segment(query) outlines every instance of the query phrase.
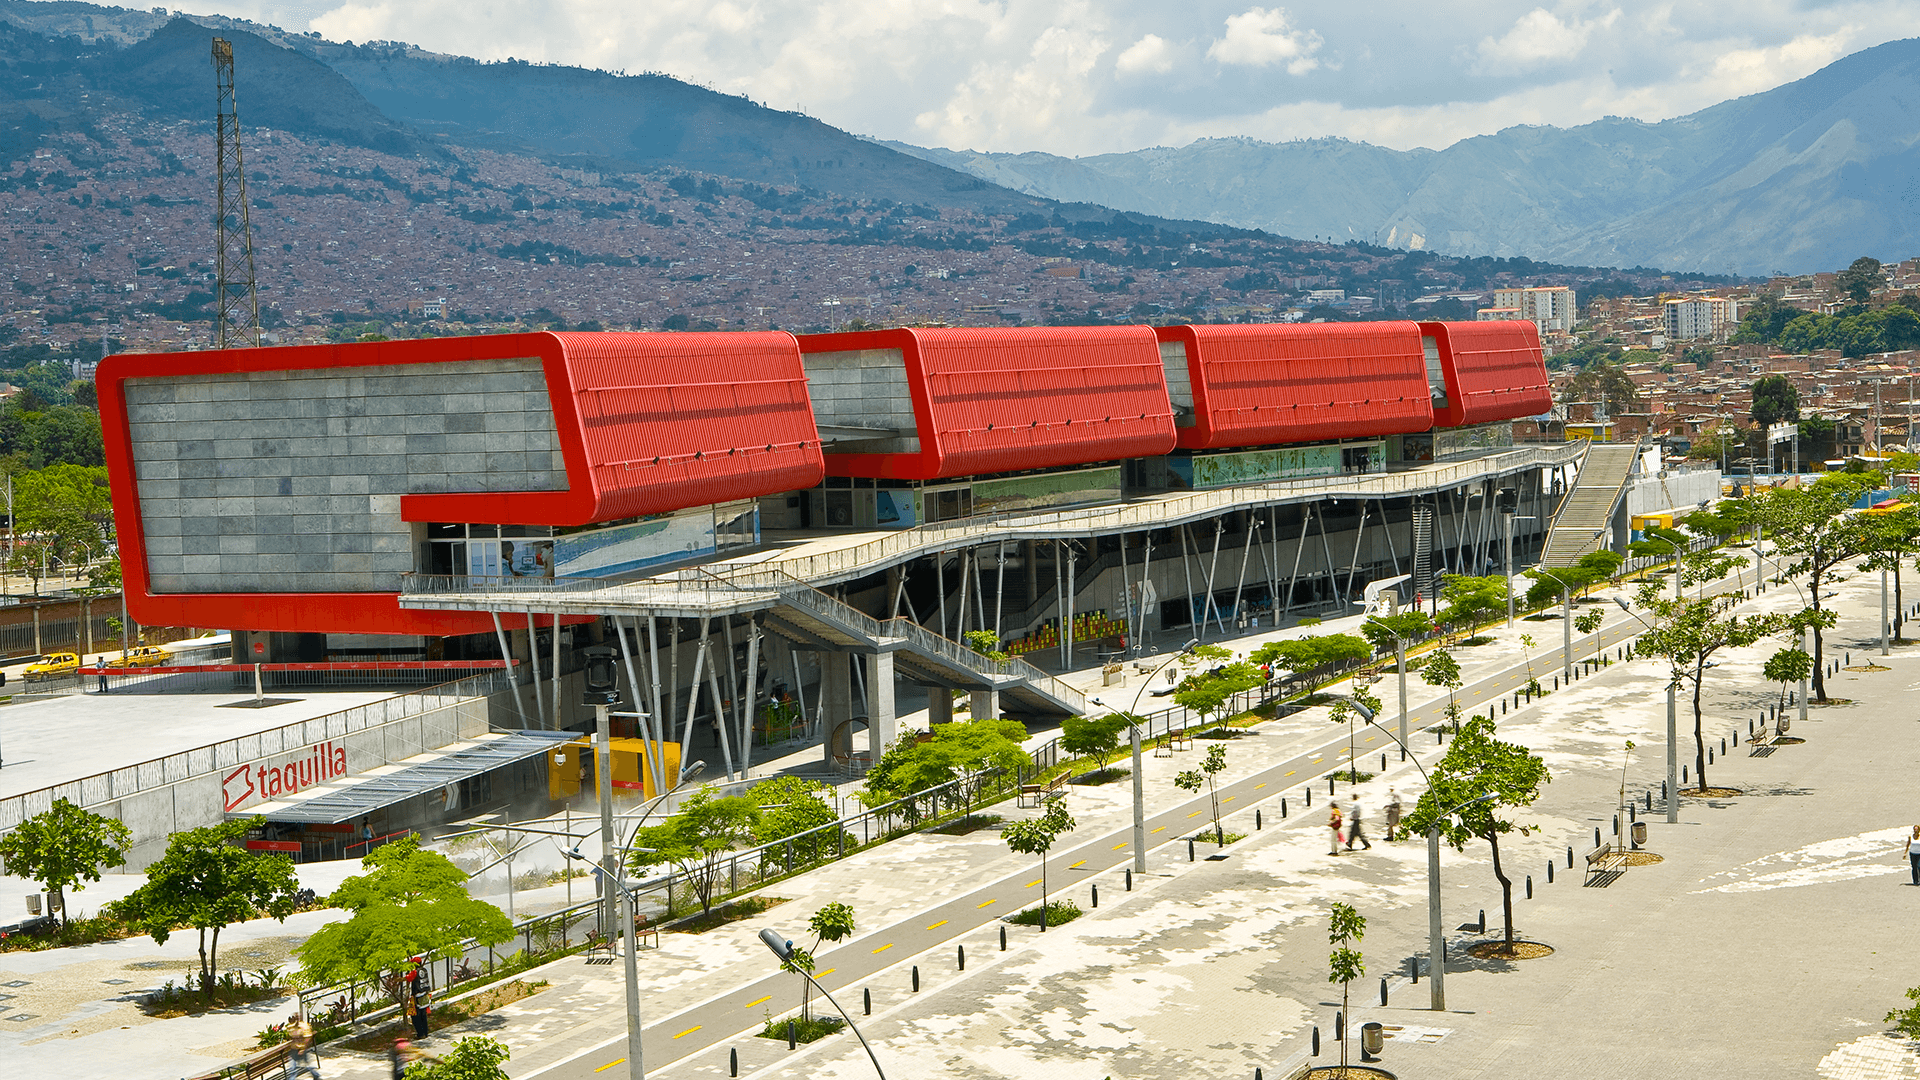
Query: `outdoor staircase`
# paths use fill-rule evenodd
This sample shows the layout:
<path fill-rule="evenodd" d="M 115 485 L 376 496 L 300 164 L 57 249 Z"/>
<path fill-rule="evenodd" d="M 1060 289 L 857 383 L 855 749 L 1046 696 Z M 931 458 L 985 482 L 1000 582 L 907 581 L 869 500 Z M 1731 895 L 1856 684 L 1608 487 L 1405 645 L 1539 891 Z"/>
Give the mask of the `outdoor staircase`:
<path fill-rule="evenodd" d="M 1587 449 L 1578 477 L 1556 513 L 1547 537 L 1540 563 L 1545 568 L 1572 567 L 1583 556 L 1600 549 L 1616 508 L 1624 493 L 1640 451 L 1639 444 L 1595 444 Z"/>
<path fill-rule="evenodd" d="M 773 589 L 779 600 L 764 616 L 770 628 L 804 647 L 808 642 L 826 648 L 893 651 L 896 673 L 916 681 L 957 690 L 1000 692 L 1003 711 L 1012 715 L 1053 716 L 1085 714 L 1087 701 L 1079 691 L 1018 658 L 998 662 L 903 618 L 878 620 L 818 589 L 780 572 L 758 571 L 745 576 L 729 575 L 728 582 L 749 589 Z"/>

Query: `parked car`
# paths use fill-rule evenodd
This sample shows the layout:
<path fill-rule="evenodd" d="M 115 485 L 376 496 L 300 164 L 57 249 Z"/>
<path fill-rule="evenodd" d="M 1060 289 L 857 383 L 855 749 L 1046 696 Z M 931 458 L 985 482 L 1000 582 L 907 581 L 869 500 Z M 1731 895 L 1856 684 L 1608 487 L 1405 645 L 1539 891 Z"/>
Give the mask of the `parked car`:
<path fill-rule="evenodd" d="M 136 646 L 121 654 L 109 654 L 106 661 L 109 668 L 136 668 L 158 666 L 169 663 L 172 655 L 163 648 L 152 646 Z"/>
<path fill-rule="evenodd" d="M 77 671 L 81 665 L 81 659 L 77 654 L 70 652 L 59 652 L 46 655 L 42 660 L 27 667 L 23 674 L 26 681 L 33 681 L 61 676 Z"/>

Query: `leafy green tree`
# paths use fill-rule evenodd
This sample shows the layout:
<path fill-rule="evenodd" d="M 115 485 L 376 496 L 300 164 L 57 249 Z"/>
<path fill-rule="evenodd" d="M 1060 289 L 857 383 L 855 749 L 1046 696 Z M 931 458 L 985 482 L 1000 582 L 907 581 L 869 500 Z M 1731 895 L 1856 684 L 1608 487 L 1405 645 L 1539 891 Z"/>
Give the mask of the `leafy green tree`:
<path fill-rule="evenodd" d="M 1671 682 L 1675 685 L 1690 684 L 1696 745 L 1696 768 L 1699 790 L 1704 793 L 1707 789 L 1705 736 L 1703 732 L 1702 689 L 1711 658 L 1724 649 L 1746 647 L 1784 629 L 1789 624 L 1786 616 L 1772 613 L 1744 617 L 1729 613 L 1730 605 L 1721 597 L 1675 600 L 1660 598 L 1652 585 L 1640 591 L 1637 602 L 1656 617 L 1655 625 L 1639 637 L 1638 653 L 1667 659 L 1671 670 Z"/>
<path fill-rule="evenodd" d="M 1769 295 L 1751 305 L 1747 305 L 1742 312 L 1739 327 L 1729 340 L 1734 343 L 1776 343 L 1787 325 L 1802 314 L 1799 310 L 1781 302 L 1778 297 Z"/>
<path fill-rule="evenodd" d="M 1384 709 L 1380 700 L 1356 680 L 1352 687 L 1349 697 L 1336 700 L 1330 708 L 1330 718 L 1336 722 L 1344 722 L 1349 728 L 1348 777 L 1350 784 L 1357 784 L 1364 781 L 1357 765 L 1355 737 L 1356 730 L 1355 719 L 1362 707 L 1369 713 L 1377 717 Z"/>
<path fill-rule="evenodd" d="M 1234 695 L 1259 686 L 1264 680 L 1260 671 L 1251 662 L 1237 661 L 1216 667 L 1207 672 L 1191 675 L 1184 679 L 1172 698 L 1176 703 L 1201 716 L 1203 724 L 1208 723 L 1223 710 Z"/>
<path fill-rule="evenodd" d="M 1583 635 L 1594 635 L 1602 626 L 1604 622 L 1604 611 L 1597 609 L 1592 609 L 1573 619 L 1573 624 L 1576 631 Z M 1595 663 L 1599 662 L 1601 645 L 1598 638 L 1594 636 L 1593 643 Z"/>
<path fill-rule="evenodd" d="M 1110 758 L 1119 748 L 1120 734 L 1129 727 L 1130 719 L 1124 714 L 1112 714 L 1102 717 L 1068 717 L 1062 724 L 1061 747 L 1076 756 L 1090 756 L 1095 759 L 1099 772 L 1105 774 Z"/>
<path fill-rule="evenodd" d="M 1422 640 L 1433 632 L 1433 622 L 1421 611 L 1410 609 L 1389 616 L 1377 616 L 1364 621 L 1359 630 L 1376 651 L 1384 652 L 1393 650 L 1396 638 L 1408 644 Z"/>
<path fill-rule="evenodd" d="M 1060 835 L 1073 829 L 1076 824 L 1061 800 L 1056 800 L 1049 803 L 1043 815 L 1038 818 L 1012 822 L 1002 828 L 1001 837 L 1011 851 L 1020 854 L 1036 855 L 1040 856 L 1042 873 L 1041 886 L 1040 924 L 1043 932 L 1050 921 L 1047 899 L 1046 855 Z"/>
<path fill-rule="evenodd" d="M 1375 651 L 1368 639 L 1349 634 L 1339 633 L 1326 635 L 1313 635 L 1272 642 L 1262 646 L 1251 655 L 1254 664 L 1274 664 L 1294 674 L 1300 674 L 1331 665 L 1369 660 Z"/>
<path fill-rule="evenodd" d="M 238 819 L 174 834 L 163 857 L 147 869 L 147 881 L 129 896 L 124 906 L 134 913 L 135 924 L 158 944 L 164 944 L 176 928 L 191 927 L 199 932 L 199 978 L 209 1004 L 213 1002 L 219 933 L 228 925 L 265 915 L 283 921 L 294 912 L 299 885 L 292 860 L 285 855 L 250 852 L 237 845 L 258 819 Z"/>
<path fill-rule="evenodd" d="M 1508 584 L 1504 577 L 1498 575 L 1482 577 L 1448 574 L 1443 576 L 1440 599 L 1449 605 L 1439 613 L 1437 622 L 1462 628 L 1462 633 L 1469 633 L 1480 624 L 1504 614 L 1507 600 Z"/>
<path fill-rule="evenodd" d="M 1529 608 L 1541 608 L 1561 598 L 1564 589 L 1569 599 L 1583 594 L 1588 590 L 1611 579 L 1624 561 L 1624 557 L 1610 550 L 1599 550 L 1585 554 L 1571 567 L 1549 569 L 1537 568 L 1526 571 L 1526 575 L 1535 581 L 1526 594 L 1526 603 Z"/>
<path fill-rule="evenodd" d="M 761 843 L 769 843 L 833 824 L 840 817 L 822 794 L 832 790 L 828 785 L 792 774 L 782 774 L 755 785 L 746 795 L 759 807 L 760 818 L 754 834 Z"/>
<path fill-rule="evenodd" d="M 998 633 L 994 631 L 968 631 L 964 636 L 966 643 L 971 650 L 980 655 L 996 662 L 1006 662 L 1009 658 L 1009 654 L 999 648 L 1000 640 Z"/>
<path fill-rule="evenodd" d="M 1505 923 L 1505 951 L 1510 955 L 1513 948 L 1512 884 L 1501 863 L 1499 837 L 1517 827 L 1510 818 L 1501 816 L 1501 809 L 1531 806 L 1551 777 L 1542 759 L 1522 746 L 1497 740 L 1493 717 L 1475 715 L 1460 728 L 1444 756 L 1429 775 L 1429 787 L 1404 823 L 1411 834 L 1438 826 L 1443 839 L 1458 851 L 1475 837 L 1489 843 L 1493 871 L 1502 888 Z"/>
<path fill-rule="evenodd" d="M 881 759 L 869 772 L 860 799 L 871 806 L 899 800 L 956 780 L 960 781 L 960 797 L 969 807 L 992 778 L 1016 771 L 1031 760 L 1022 746 L 1028 732 L 1018 721 L 982 718 L 970 721 L 936 725 L 929 740 L 922 742 L 916 732 L 907 732 L 883 752 Z M 917 820 L 921 810 L 916 801 L 905 808 L 909 818 Z"/>
<path fill-rule="evenodd" d="M 1852 262 L 1847 269 L 1836 275 L 1834 284 L 1836 292 L 1849 298 L 1856 304 L 1864 305 L 1870 300 L 1872 292 L 1886 285 L 1881 261 L 1863 255 Z"/>
<path fill-rule="evenodd" d="M 84 882 L 98 881 L 103 869 L 123 865 L 132 834 L 124 823 L 88 811 L 63 798 L 56 798 L 50 809 L 23 821 L 11 831 L 0 836 L 0 867 L 5 873 L 37 882 L 48 892 L 62 894 L 61 915 L 63 925 L 70 921 L 64 895 L 69 891 L 81 891 Z"/>
<path fill-rule="evenodd" d="M 1761 527 L 1774 542 L 1776 552 L 1790 561 L 1785 570 L 1786 577 L 1807 574 L 1806 609 L 1813 613 L 1814 658 L 1813 689 L 1816 700 L 1827 701 L 1824 676 L 1823 628 L 1823 590 L 1833 568 L 1866 552 L 1869 536 L 1849 510 L 1861 492 L 1869 489 L 1872 482 L 1858 476 L 1831 474 L 1804 488 L 1767 488 L 1737 501 L 1731 512 Z"/>
<path fill-rule="evenodd" d="M 755 801 L 744 797 L 725 797 L 708 785 L 684 801 L 676 814 L 660 824 L 637 830 L 633 840 L 632 866 L 637 870 L 670 864 L 684 876 L 706 914 L 710 914 L 723 856 L 752 839 L 761 817 Z"/>
<path fill-rule="evenodd" d="M 1797 389 L 1792 382 L 1783 375 L 1767 375 L 1756 381 L 1752 388 L 1751 418 L 1756 426 L 1763 429 L 1775 423 L 1799 419 L 1799 405 Z"/>
<path fill-rule="evenodd" d="M 500 1066 L 511 1057 L 510 1048 L 501 1041 L 485 1036 L 470 1036 L 459 1039 L 439 1060 L 418 1062 L 407 1069 L 408 1080 L 509 1080 L 509 1074 Z"/>
<path fill-rule="evenodd" d="M 1920 986 L 1906 990 L 1905 996 L 1916 1004 L 1908 1008 L 1891 1010 L 1884 1019 L 1885 1022 L 1894 1024 L 1898 1030 L 1910 1038 L 1920 1040 Z"/>
<path fill-rule="evenodd" d="M 1364 939 L 1366 921 L 1352 906 L 1342 903 L 1334 903 L 1330 915 L 1329 943 L 1337 947 L 1329 956 L 1329 982 L 1339 982 L 1342 987 L 1342 1015 L 1347 1018 L 1351 1017 L 1349 991 L 1351 982 L 1365 975 L 1363 953 L 1351 947 Z M 1340 1040 L 1341 1068 L 1344 1075 L 1347 1065 L 1347 1032 L 1352 1026 L 1350 1020 L 1343 1025 Z"/>
<path fill-rule="evenodd" d="M 1224 833 L 1220 823 L 1220 804 L 1217 790 L 1216 775 L 1226 768 L 1225 748 L 1217 744 L 1210 747 L 1198 770 L 1184 770 L 1175 777 L 1175 784 L 1180 790 L 1197 793 L 1203 786 L 1209 791 L 1212 822 L 1215 828 L 1217 845 L 1224 848 Z"/>
<path fill-rule="evenodd" d="M 1536 640 L 1531 634 L 1523 633 L 1518 637 L 1523 649 L 1523 656 L 1528 672 L 1528 682 L 1525 688 L 1526 693 L 1533 696 L 1539 696 L 1542 692 L 1539 682 L 1532 666 L 1531 657 L 1531 651 L 1538 645 Z"/>
<path fill-rule="evenodd" d="M 839 942 L 852 936 L 856 929 L 855 914 L 851 906 L 838 902 L 832 902 L 815 911 L 809 919 L 808 927 L 815 933 L 815 941 L 812 947 L 805 949 L 796 947 L 782 963 L 783 970 L 803 975 L 802 983 L 803 997 L 801 1014 L 803 1022 L 811 1020 L 810 1009 L 811 980 L 804 977 L 812 975 L 815 970 L 815 955 L 822 942 Z"/>
<path fill-rule="evenodd" d="M 1764 663 L 1762 674 L 1766 680 L 1780 684 L 1780 691 L 1775 713 L 1785 710 L 1787 685 L 1811 676 L 1813 665 L 1813 657 L 1796 645 L 1777 651 Z"/>
<path fill-rule="evenodd" d="M 1859 568 L 1865 571 L 1891 572 L 1893 585 L 1892 632 L 1894 640 L 1903 641 L 1904 606 L 1901 571 L 1905 560 L 1920 553 L 1920 506 L 1907 502 L 1888 512 L 1875 512 L 1860 516 L 1858 522 L 1861 551 L 1867 556 Z"/>
<path fill-rule="evenodd" d="M 1431 654 L 1421 671 L 1422 681 L 1430 686 L 1446 688 L 1448 695 L 1448 704 L 1445 711 L 1450 727 L 1457 727 L 1461 711 L 1456 699 L 1456 693 L 1462 684 L 1461 670 L 1457 662 L 1448 651 L 1438 650 Z"/>
<path fill-rule="evenodd" d="M 361 861 L 364 874 L 347 877 L 327 899 L 327 905 L 351 913 L 347 919 L 326 924 L 293 951 L 300 960 L 302 977 L 312 985 L 377 978 L 382 972 L 403 969 L 413 956 L 433 954 L 470 937 L 490 946 L 513 937 L 512 925 L 498 906 L 470 897 L 465 885 L 468 875 L 441 853 L 422 849 L 416 835 L 409 835 L 368 852 Z"/>

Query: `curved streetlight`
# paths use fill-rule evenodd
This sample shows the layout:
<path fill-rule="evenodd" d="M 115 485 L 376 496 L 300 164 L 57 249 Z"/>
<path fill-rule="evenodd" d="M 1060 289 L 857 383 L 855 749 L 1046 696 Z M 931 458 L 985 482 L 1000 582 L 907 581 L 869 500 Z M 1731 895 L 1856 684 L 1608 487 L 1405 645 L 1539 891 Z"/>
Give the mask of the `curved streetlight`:
<path fill-rule="evenodd" d="M 783 964 L 800 973 L 833 1004 L 834 1008 L 839 1011 L 866 1051 L 875 1068 L 880 1080 L 885 1080 L 885 1074 L 871 1047 L 848 1014 L 810 972 L 790 963 L 794 950 L 793 942 L 783 937 L 771 928 L 760 930 L 758 937 Z"/>
<path fill-rule="evenodd" d="M 1462 809 L 1496 797 L 1495 793 L 1489 792 L 1444 811 L 1436 816 L 1428 831 L 1429 980 L 1431 1009 L 1436 1012 L 1445 1012 L 1444 974 L 1446 955 L 1446 947 L 1441 908 L 1440 881 L 1439 822 Z M 1417 757 L 1406 744 L 1378 724 L 1373 713 L 1359 702 L 1350 700 L 1350 704 L 1369 724 L 1396 741 L 1420 771 L 1429 791 L 1433 791 L 1430 777 Z"/>
<path fill-rule="evenodd" d="M 1556 570 L 1543 567 L 1535 567 L 1533 573 L 1552 580 L 1561 587 L 1563 603 L 1563 680 L 1570 682 L 1572 678 L 1572 629 L 1571 606 L 1571 586 Z"/>
<path fill-rule="evenodd" d="M 1198 638 L 1190 638 L 1180 649 L 1148 674 L 1142 682 L 1128 711 L 1131 749 L 1133 800 L 1133 833 L 1134 871 L 1143 875 L 1147 873 L 1143 767 L 1141 752 L 1141 734 L 1137 723 L 1138 715 L 1137 709 L 1141 697 L 1157 675 L 1178 659 L 1191 654 L 1199 643 Z M 1097 696 L 1089 699 L 1092 703 L 1105 707 L 1105 703 Z"/>
<path fill-rule="evenodd" d="M 1677 685 L 1677 675 L 1668 680 L 1666 695 L 1666 817 L 1668 823 L 1677 823 L 1679 798 L 1676 689 Z M 1615 602 L 1626 612 L 1652 630 L 1654 625 L 1633 610 L 1624 597 L 1614 597 Z"/>
<path fill-rule="evenodd" d="M 1408 711 L 1407 675 L 1405 649 L 1405 641 L 1402 635 L 1375 616 L 1366 616 L 1364 621 L 1378 624 L 1392 635 L 1394 643 L 1398 684 L 1399 724 L 1400 730 L 1399 741 L 1404 746 L 1410 734 Z M 1508 590 L 1510 602 L 1512 596 L 1511 579 L 1510 577 Z"/>

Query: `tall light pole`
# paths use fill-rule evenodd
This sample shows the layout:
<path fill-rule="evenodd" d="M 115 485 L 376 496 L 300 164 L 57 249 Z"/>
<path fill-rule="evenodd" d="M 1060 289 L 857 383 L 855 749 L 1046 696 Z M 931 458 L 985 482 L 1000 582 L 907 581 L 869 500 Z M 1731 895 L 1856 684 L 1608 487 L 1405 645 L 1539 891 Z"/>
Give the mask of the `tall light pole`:
<path fill-rule="evenodd" d="M 1678 681 L 1670 674 L 1666 691 L 1666 785 L 1665 806 L 1668 823 L 1678 823 L 1679 797 L 1676 685 Z M 1615 597 L 1615 602 L 1627 613 L 1651 628 L 1651 624 L 1631 609 L 1624 597 Z"/>
<path fill-rule="evenodd" d="M 760 930 L 758 937 L 780 960 L 783 964 L 800 973 L 833 1004 L 835 1010 L 839 1011 L 868 1054 L 880 1080 L 885 1080 L 885 1074 L 872 1049 L 849 1015 L 810 972 L 790 963 L 794 950 L 792 941 L 784 938 L 771 928 Z"/>
<path fill-rule="evenodd" d="M 1389 630 L 1393 637 L 1395 651 L 1398 692 L 1400 742 L 1404 748 L 1410 736 L 1405 648 L 1405 643 L 1401 635 L 1376 617 L 1368 617 L 1366 621 L 1375 623 Z M 1509 601 L 1511 604 L 1511 588 L 1509 588 Z"/>
<path fill-rule="evenodd" d="M 1198 638 L 1192 638 L 1178 651 L 1157 667 L 1143 679 L 1128 712 L 1131 749 L 1133 810 L 1133 835 L 1132 839 L 1134 872 L 1143 875 L 1147 873 L 1144 804 L 1144 789 L 1141 734 L 1137 721 L 1137 709 L 1141 695 L 1159 673 L 1176 660 L 1189 654 L 1198 644 Z M 1104 707 L 1105 703 L 1098 696 L 1088 700 Z"/>
<path fill-rule="evenodd" d="M 1552 569 L 1536 567 L 1534 572 L 1548 578 L 1561 586 L 1563 605 L 1563 679 L 1570 682 L 1572 677 L 1572 637 L 1571 592 L 1569 584 Z"/>

